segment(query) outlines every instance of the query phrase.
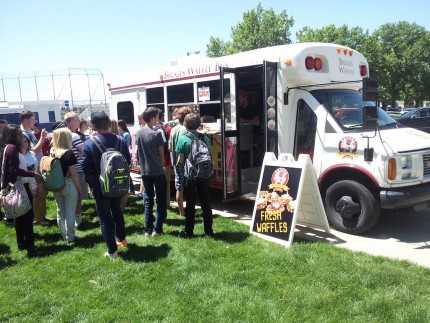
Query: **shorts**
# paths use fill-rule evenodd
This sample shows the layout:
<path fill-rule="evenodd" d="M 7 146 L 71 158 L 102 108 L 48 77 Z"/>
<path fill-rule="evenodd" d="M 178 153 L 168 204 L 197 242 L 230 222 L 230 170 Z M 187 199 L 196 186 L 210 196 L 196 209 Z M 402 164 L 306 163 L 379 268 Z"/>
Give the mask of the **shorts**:
<path fill-rule="evenodd" d="M 78 173 L 79 180 L 81 188 L 81 193 L 82 193 L 80 197 L 81 200 L 86 200 L 89 198 L 88 195 L 88 185 L 85 180 L 85 176 L 84 173 Z"/>
<path fill-rule="evenodd" d="M 183 191 L 184 187 L 184 171 L 183 166 L 176 165 L 175 167 L 174 165 L 175 177 L 175 189 L 179 191 Z"/>

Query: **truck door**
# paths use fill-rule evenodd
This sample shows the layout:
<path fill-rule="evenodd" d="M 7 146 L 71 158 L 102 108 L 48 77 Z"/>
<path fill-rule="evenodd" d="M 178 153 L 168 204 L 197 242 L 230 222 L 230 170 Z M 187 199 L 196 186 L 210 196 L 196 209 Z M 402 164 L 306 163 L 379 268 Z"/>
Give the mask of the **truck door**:
<path fill-rule="evenodd" d="M 235 69 L 225 67 L 221 67 L 220 71 L 221 97 L 220 95 L 221 105 L 221 140 L 223 182 L 223 196 L 224 200 L 231 200 L 238 199 L 240 195 L 240 169 L 238 152 L 239 142 L 238 120 L 239 120 L 236 109 L 237 105 L 237 99 L 234 94 L 233 96 L 235 84 Z M 231 74 L 230 87 L 226 87 L 225 76 L 227 74 Z"/>
<path fill-rule="evenodd" d="M 263 101 L 265 106 L 264 111 L 264 115 L 263 119 L 264 125 L 263 127 L 264 131 L 265 152 L 273 152 L 277 157 L 278 153 L 278 122 L 277 117 L 278 113 L 277 108 L 277 62 L 272 62 L 264 61 L 263 65 L 264 77 L 264 86 Z"/>

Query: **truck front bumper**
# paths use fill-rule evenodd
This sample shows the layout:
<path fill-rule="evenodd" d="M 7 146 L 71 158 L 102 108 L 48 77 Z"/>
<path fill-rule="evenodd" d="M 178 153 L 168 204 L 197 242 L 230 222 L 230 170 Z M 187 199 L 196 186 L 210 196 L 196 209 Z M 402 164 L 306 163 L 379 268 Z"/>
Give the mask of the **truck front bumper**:
<path fill-rule="evenodd" d="M 421 206 L 430 204 L 430 183 L 426 183 L 413 186 L 402 188 L 398 188 L 382 190 L 380 192 L 380 200 L 382 209 L 396 209 Z"/>

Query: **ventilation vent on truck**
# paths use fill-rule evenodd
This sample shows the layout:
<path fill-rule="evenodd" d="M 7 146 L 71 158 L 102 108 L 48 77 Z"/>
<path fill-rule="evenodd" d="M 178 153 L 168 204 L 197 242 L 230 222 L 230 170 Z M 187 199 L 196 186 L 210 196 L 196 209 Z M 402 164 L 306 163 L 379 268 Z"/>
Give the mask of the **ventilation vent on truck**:
<path fill-rule="evenodd" d="M 430 154 L 424 154 L 423 157 L 423 176 L 430 175 Z"/>

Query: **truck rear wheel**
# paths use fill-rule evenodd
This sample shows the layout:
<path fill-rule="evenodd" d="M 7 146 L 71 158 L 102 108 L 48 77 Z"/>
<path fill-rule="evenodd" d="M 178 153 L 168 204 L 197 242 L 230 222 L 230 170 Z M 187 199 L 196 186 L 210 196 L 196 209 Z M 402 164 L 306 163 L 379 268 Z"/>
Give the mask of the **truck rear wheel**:
<path fill-rule="evenodd" d="M 328 221 L 333 228 L 339 231 L 354 234 L 360 234 L 366 232 L 376 224 L 380 215 L 380 208 L 379 203 L 375 197 L 366 187 L 359 183 L 351 180 L 344 180 L 332 184 L 327 190 L 325 196 L 325 208 Z"/>

